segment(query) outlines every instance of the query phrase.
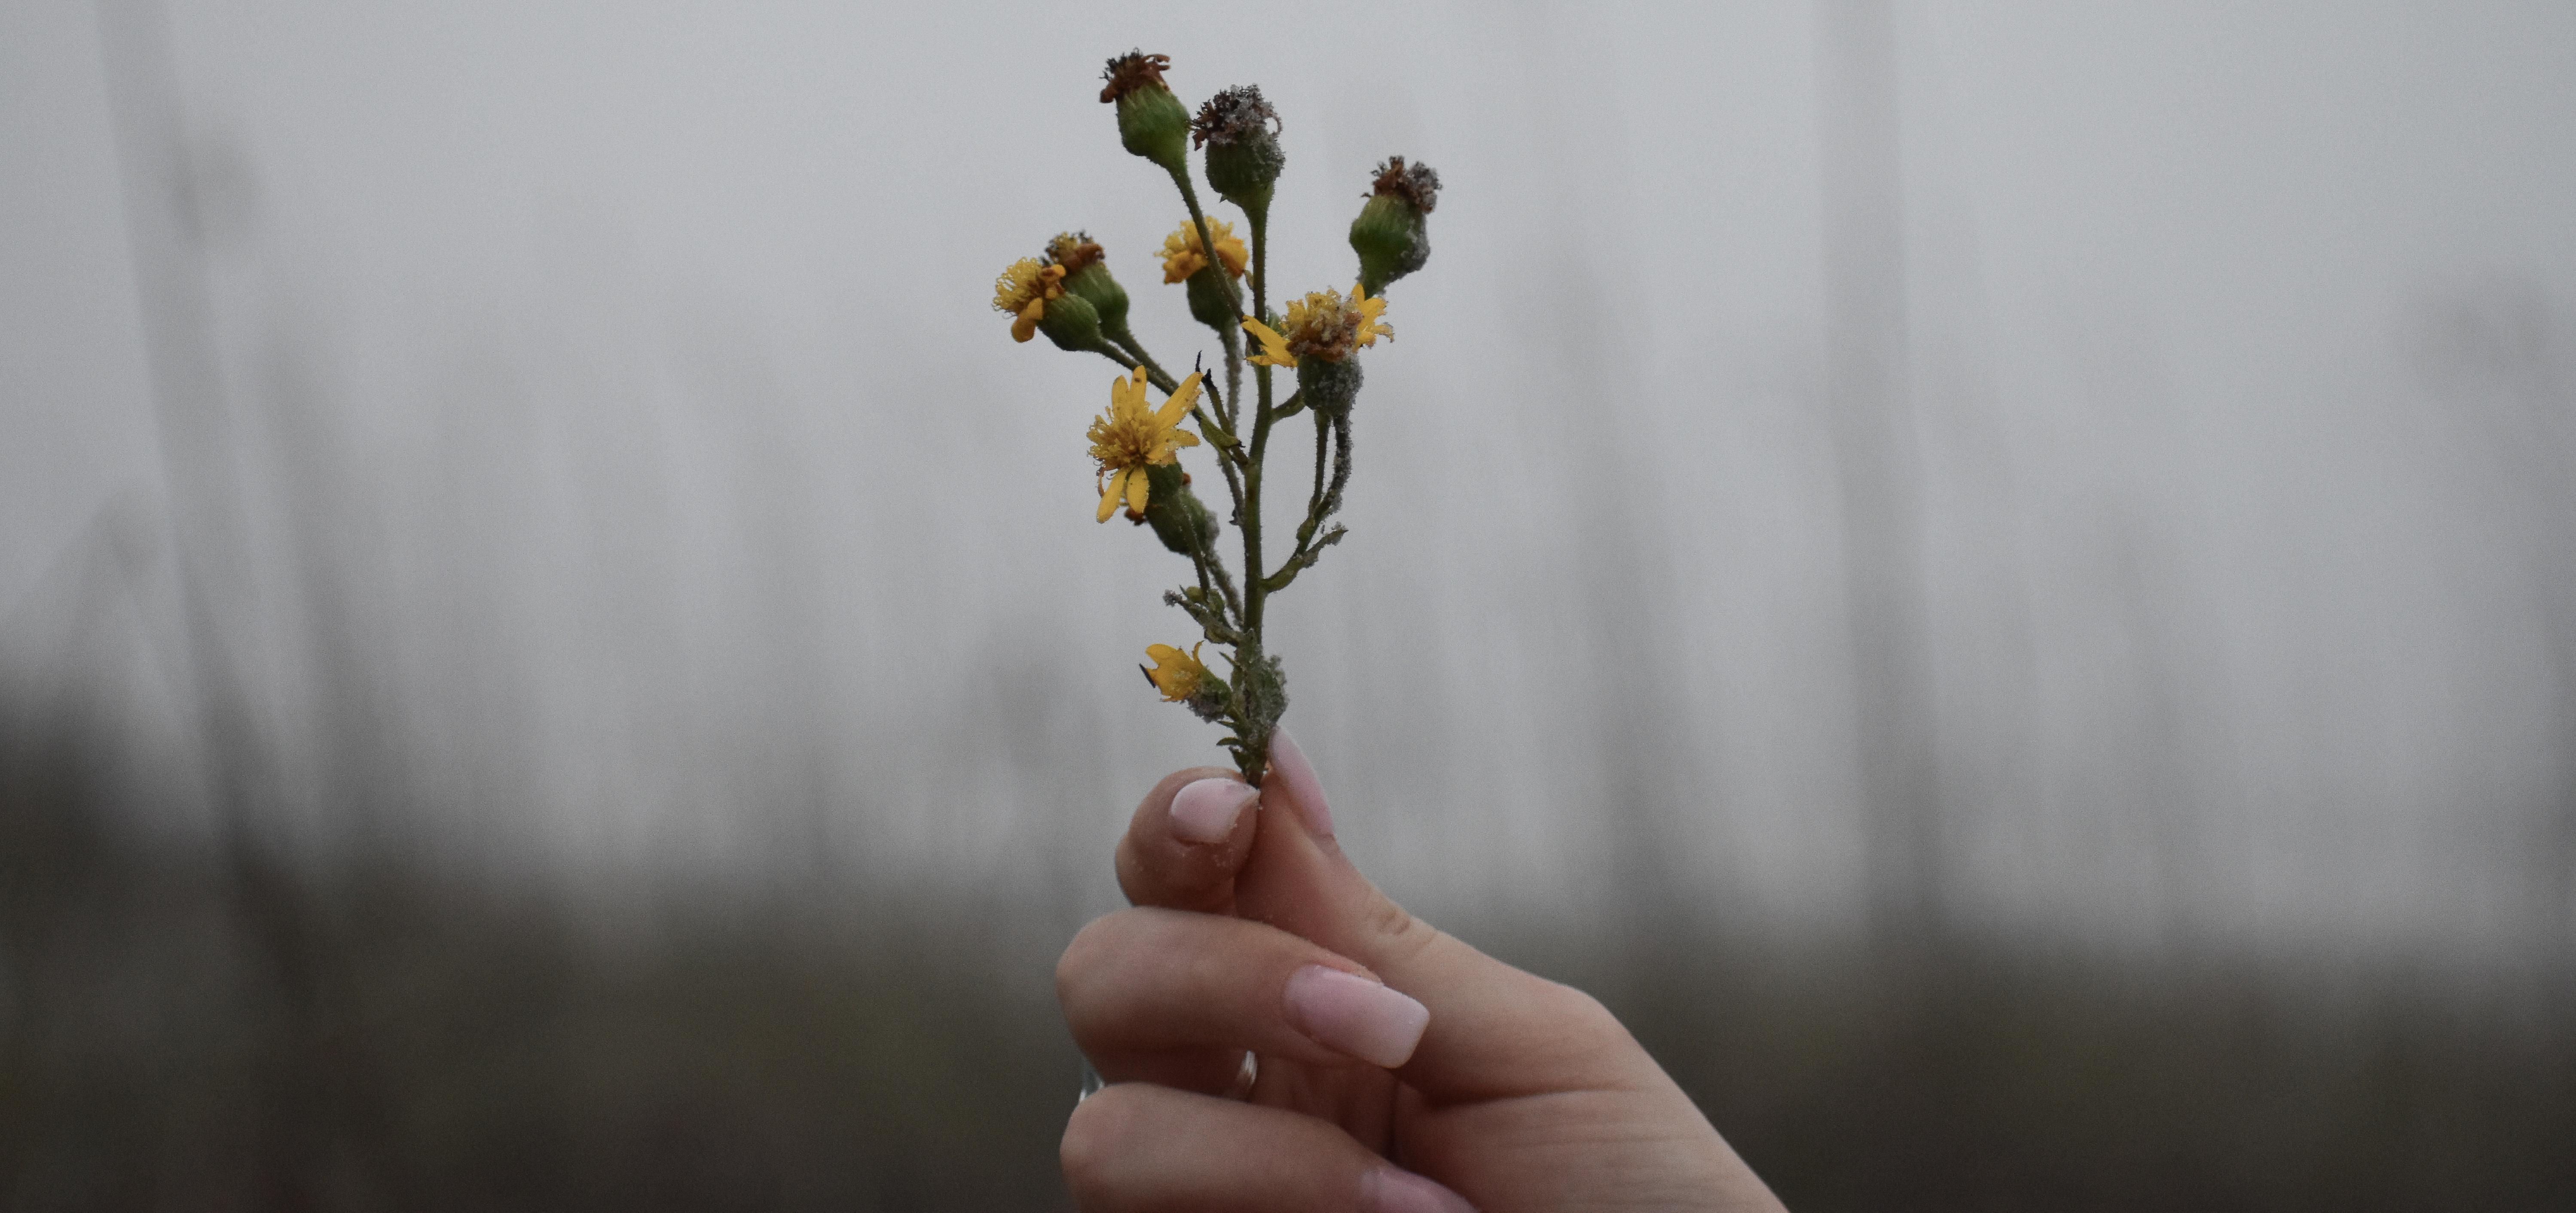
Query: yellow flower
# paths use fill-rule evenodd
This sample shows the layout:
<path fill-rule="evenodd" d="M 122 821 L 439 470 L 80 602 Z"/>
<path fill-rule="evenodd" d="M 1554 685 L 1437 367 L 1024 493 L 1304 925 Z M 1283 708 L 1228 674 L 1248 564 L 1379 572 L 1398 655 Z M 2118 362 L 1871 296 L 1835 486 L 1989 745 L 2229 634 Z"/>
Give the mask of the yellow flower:
<path fill-rule="evenodd" d="M 1014 341 L 1025 342 L 1031 339 L 1043 314 L 1046 302 L 1064 294 L 1062 280 L 1066 272 L 1063 266 L 1043 263 L 1037 259 L 1024 258 L 1016 262 L 997 278 L 993 303 L 994 309 L 1016 315 L 1011 329 Z"/>
<path fill-rule="evenodd" d="M 1379 320 L 1386 305 L 1382 298 L 1368 298 L 1362 285 L 1356 283 L 1348 301 L 1336 290 L 1315 291 L 1289 303 L 1281 337 L 1286 351 L 1293 356 L 1316 356 L 1335 363 L 1348 357 L 1355 347 L 1373 345 L 1379 336 L 1392 337 L 1392 328 Z"/>
<path fill-rule="evenodd" d="M 1131 376 L 1113 380 L 1111 407 L 1090 425 L 1091 456 L 1098 461 L 1102 490 L 1096 521 L 1106 522 L 1123 498 L 1131 513 L 1141 517 L 1149 502 L 1148 466 L 1176 464 L 1178 447 L 1198 445 L 1198 436 L 1176 428 L 1192 409 L 1202 376 L 1196 371 L 1182 381 L 1159 410 L 1148 409 L 1146 371 L 1140 367 Z"/>
<path fill-rule="evenodd" d="M 1186 220 L 1167 238 L 1162 254 L 1167 284 L 1183 282 L 1208 263 L 1195 223 Z M 1243 241 L 1234 235 L 1230 224 L 1222 220 L 1208 219 L 1208 227 L 1216 245 L 1217 255 L 1230 277 L 1239 278 L 1245 273 L 1247 254 Z"/>
<path fill-rule="evenodd" d="M 1146 674 L 1168 703 L 1189 700 L 1203 683 L 1212 680 L 1213 675 L 1196 656 L 1204 641 L 1186 653 L 1173 646 L 1158 644 L 1148 646 L 1147 655 L 1157 665 Z"/>
<path fill-rule="evenodd" d="M 1246 317 L 1242 323 L 1243 329 L 1258 339 L 1261 349 L 1248 360 L 1254 363 L 1292 369 L 1296 364 L 1296 356 L 1289 352 L 1281 334 L 1260 321 Z"/>
<path fill-rule="evenodd" d="M 1372 299 L 1367 297 L 1363 284 L 1355 282 L 1352 297 L 1352 306 L 1357 311 L 1356 328 L 1356 345 L 1371 347 L 1379 336 L 1392 337 L 1392 328 L 1379 319 L 1386 305 L 1383 297 Z"/>

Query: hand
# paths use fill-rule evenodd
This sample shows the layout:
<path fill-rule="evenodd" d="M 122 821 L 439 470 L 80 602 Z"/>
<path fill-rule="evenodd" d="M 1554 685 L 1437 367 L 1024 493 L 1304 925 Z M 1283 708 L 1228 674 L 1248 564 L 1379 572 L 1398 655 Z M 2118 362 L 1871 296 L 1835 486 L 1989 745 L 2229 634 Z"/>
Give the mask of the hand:
<path fill-rule="evenodd" d="M 1365 879 L 1339 849 L 1319 780 L 1283 733 L 1257 795 L 1228 770 L 1201 767 L 1165 777 L 1141 803 L 1116 851 L 1116 874 L 1134 908 L 1102 916 L 1079 933 L 1058 964 L 1057 987 L 1074 1039 L 1111 1085 L 1077 1106 L 1062 1141 L 1063 1168 L 1081 1210 L 1403 1211 L 1629 1209 L 1779 1210 L 1779 1204 L 1680 1090 L 1594 998 L 1499 962 L 1413 918 Z M 1243 1090 L 1238 1081 L 1246 1049 L 1257 1057 L 1257 1077 Z"/>

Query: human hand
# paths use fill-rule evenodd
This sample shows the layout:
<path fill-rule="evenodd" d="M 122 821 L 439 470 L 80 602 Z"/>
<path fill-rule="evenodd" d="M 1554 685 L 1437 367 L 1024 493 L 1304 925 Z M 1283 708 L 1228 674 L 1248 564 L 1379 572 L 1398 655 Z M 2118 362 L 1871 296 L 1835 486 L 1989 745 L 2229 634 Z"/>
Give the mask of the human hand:
<path fill-rule="evenodd" d="M 1779 1210 L 1778 1202 L 1684 1094 L 1598 1001 L 1507 965 L 1413 918 L 1360 874 L 1338 847 L 1320 781 L 1283 732 L 1258 795 L 1229 770 L 1199 767 L 1166 777 L 1142 801 L 1116 851 L 1117 878 L 1134 907 L 1098 918 L 1079 933 L 1058 963 L 1057 989 L 1076 1042 L 1111 1085 L 1077 1105 L 1062 1142 L 1062 1165 L 1079 1207 L 1093 1213 L 1196 1209 L 1388 1213 L 1600 1209 Z M 1247 1049 L 1257 1058 L 1257 1077 L 1243 1090 L 1238 1080 Z"/>

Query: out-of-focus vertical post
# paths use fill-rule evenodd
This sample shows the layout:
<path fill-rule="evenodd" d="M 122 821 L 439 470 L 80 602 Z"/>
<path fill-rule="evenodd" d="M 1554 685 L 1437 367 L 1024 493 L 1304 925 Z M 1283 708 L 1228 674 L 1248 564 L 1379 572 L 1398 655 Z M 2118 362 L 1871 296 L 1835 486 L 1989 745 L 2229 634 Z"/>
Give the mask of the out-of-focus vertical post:
<path fill-rule="evenodd" d="M 1840 483 L 1868 905 L 1868 930 L 1879 944 L 1901 944 L 1937 934 L 1940 924 L 1940 789 L 1933 740 L 1922 538 L 1920 454 L 1906 388 L 1908 332 L 1896 45 L 1889 0 L 1824 0 L 1818 10 L 1826 383 Z"/>

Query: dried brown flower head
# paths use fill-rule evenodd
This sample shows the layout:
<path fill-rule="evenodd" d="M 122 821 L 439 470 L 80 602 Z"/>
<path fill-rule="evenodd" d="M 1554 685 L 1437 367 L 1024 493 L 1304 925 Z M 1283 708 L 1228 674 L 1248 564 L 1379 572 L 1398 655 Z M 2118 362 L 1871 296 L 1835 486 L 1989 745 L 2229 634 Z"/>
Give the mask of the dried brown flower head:
<path fill-rule="evenodd" d="M 1419 212 L 1427 215 L 1434 210 L 1440 185 L 1438 174 L 1426 164 L 1415 164 L 1409 167 L 1404 156 L 1393 156 L 1380 165 L 1373 186 L 1373 195 L 1394 195 L 1407 201 Z"/>
<path fill-rule="evenodd" d="M 1171 66 L 1169 56 L 1161 54 L 1145 54 L 1135 49 L 1124 55 L 1109 59 L 1104 74 L 1105 86 L 1100 95 L 1100 102 L 1108 103 L 1149 84 L 1169 91 L 1161 74 Z"/>
<path fill-rule="evenodd" d="M 1060 233 L 1049 242 L 1046 249 L 1046 261 L 1063 267 L 1065 276 L 1069 278 L 1101 260 L 1105 254 L 1102 246 L 1088 237 L 1087 232 Z"/>
<path fill-rule="evenodd" d="M 1282 125 L 1276 112 L 1264 99 L 1257 84 L 1221 90 L 1203 104 L 1193 124 L 1193 146 L 1203 146 L 1211 141 L 1224 145 L 1236 143 L 1265 128 L 1275 135 Z"/>

